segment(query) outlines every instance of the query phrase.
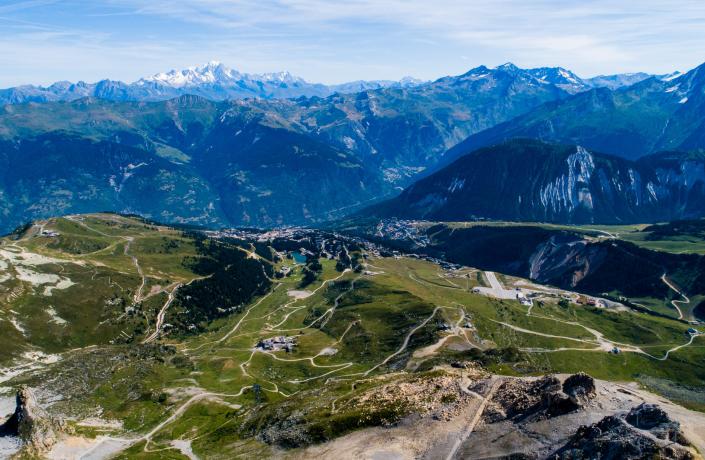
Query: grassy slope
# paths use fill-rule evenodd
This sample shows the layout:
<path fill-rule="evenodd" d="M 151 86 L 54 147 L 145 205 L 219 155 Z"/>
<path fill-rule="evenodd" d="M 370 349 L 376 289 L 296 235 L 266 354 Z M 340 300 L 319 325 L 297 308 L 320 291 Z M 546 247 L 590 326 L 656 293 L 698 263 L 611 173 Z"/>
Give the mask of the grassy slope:
<path fill-rule="evenodd" d="M 221 343 L 213 343 L 242 318 L 231 318 L 220 331 L 198 339 L 186 347 L 202 346 L 196 351 L 188 352 L 198 364 L 197 382 L 212 391 L 234 391 L 247 384 L 260 383 L 269 402 L 263 409 L 291 403 L 291 399 L 273 391 L 277 389 L 287 394 L 316 390 L 316 398 L 327 401 L 351 396 L 350 386 L 315 377 L 348 376 L 370 369 L 373 362 L 386 356 L 395 346 L 376 348 L 372 343 L 365 350 L 355 338 L 364 334 L 351 328 L 351 339 L 338 341 L 344 326 L 357 319 L 378 336 L 377 345 L 385 339 L 397 344 L 400 336 L 395 311 L 399 304 L 413 299 L 412 316 L 414 308 L 446 307 L 438 310 L 444 322 L 456 322 L 460 310 L 464 310 L 476 327 L 486 346 L 540 348 L 554 349 L 568 346 L 585 350 L 527 354 L 521 367 L 498 362 L 494 370 L 515 373 L 520 369 L 533 373 L 587 371 L 598 377 L 613 380 L 641 380 L 648 377 L 694 385 L 705 376 L 695 363 L 704 356 L 699 338 L 694 346 L 675 352 L 664 362 L 632 353 L 616 355 L 590 350 L 594 345 L 516 332 L 493 321 L 503 321 L 535 332 L 586 339 L 593 337 L 584 328 L 556 321 L 573 321 L 601 331 L 612 340 L 640 346 L 659 357 L 666 349 L 685 343 L 682 324 L 648 316 L 571 306 L 567 309 L 548 304 L 534 309 L 533 316 L 526 316 L 526 308 L 513 301 L 494 301 L 451 286 L 443 288 L 422 280 L 438 278 L 439 268 L 433 264 L 413 259 L 374 259 L 369 269 L 384 273 L 359 283 L 359 287 L 343 298 L 338 310 L 322 331 L 304 327 L 314 316 L 309 313 L 330 307 L 330 299 L 341 292 L 341 280 L 354 278 L 354 274 L 345 274 L 327 293 L 323 290 L 308 299 L 288 305 L 286 310 L 278 310 L 287 300 L 282 287 L 255 308 L 234 334 Z M 283 356 L 281 361 L 260 353 L 254 359 L 248 348 L 260 337 L 271 336 L 274 331 L 261 330 L 264 325 L 279 323 L 287 311 L 295 310 L 278 329 L 300 334 L 298 350 Z M 218 449 L 239 447 L 248 442 L 238 430 L 232 429 L 217 439 Z M 218 412 L 214 406 L 208 406 L 174 423 L 171 433 L 182 432 L 205 412 Z M 340 366 L 314 370 L 304 358 L 315 356 L 322 348 L 333 346 L 340 350 L 335 356 L 315 358 L 317 365 Z M 293 407 L 310 411 L 310 416 L 330 421 L 330 414 L 312 409 L 317 403 L 301 400 Z M 418 330 L 419 341 L 411 346 L 422 347 L 436 334 L 435 326 Z M 208 436 L 194 444 L 198 454 L 209 455 L 215 452 L 206 439 L 215 440 Z M 466 356 L 452 351 L 445 354 L 448 360 Z M 249 360 L 246 377 L 238 364 Z M 247 395 L 231 401 L 248 402 Z M 305 384 L 290 381 L 314 378 Z M 394 368 L 381 367 L 375 371 L 384 372 Z M 221 411 L 219 422 L 226 423 Z M 295 279 L 283 281 L 296 285 Z M 413 321 L 419 321 L 424 315 L 418 315 Z M 231 436 L 231 445 L 224 440 Z M 328 279 L 336 273 L 328 272 Z"/>
<path fill-rule="evenodd" d="M 358 425 L 349 425 L 353 412 L 331 413 L 332 401 L 339 405 L 377 384 L 367 377 L 404 369 L 412 351 L 435 342 L 443 333 L 437 328 L 440 323 L 456 324 L 463 316 L 477 329 L 468 339 L 481 348 L 547 349 L 543 351 L 519 353 L 519 359 L 488 362 L 493 370 L 509 373 L 530 373 L 586 371 L 597 377 L 612 380 L 637 380 L 684 402 L 684 385 L 702 395 L 705 372 L 699 364 L 705 357 L 705 343 L 700 336 L 691 346 L 674 352 L 666 362 L 636 353 L 611 354 L 595 350 L 594 336 L 585 327 L 599 331 L 609 340 L 641 347 L 658 358 L 669 349 L 686 342 L 682 323 L 640 314 L 614 312 L 571 305 L 567 309 L 551 303 L 535 306 L 530 317 L 518 302 L 494 300 L 468 292 L 477 282 L 477 275 L 461 282 L 446 278 L 441 267 L 417 259 L 371 258 L 367 267 L 374 275 L 335 271 L 335 261 L 322 260 L 323 271 L 318 280 L 306 288 L 313 294 L 300 300 L 287 292 L 298 288 L 301 278 L 300 265 L 291 276 L 278 280 L 271 291 L 250 303 L 242 312 L 214 320 L 205 333 L 179 339 L 167 337 L 163 343 L 174 347 L 113 345 L 75 352 L 36 379 L 48 379 L 73 391 L 71 406 L 84 415 L 99 406 L 105 418 L 122 419 L 126 430 L 144 434 L 182 406 L 183 414 L 162 428 L 147 442 L 139 442 L 123 454 L 123 458 L 184 458 L 168 444 L 172 438 L 193 439 L 193 449 L 201 457 L 228 458 L 272 455 L 271 447 L 256 440 L 242 426 L 267 426 L 267 419 L 252 418 L 252 414 L 277 414 L 277 410 L 300 411 L 307 423 L 328 429 L 321 436 L 337 435 Z M 66 257 L 75 252 L 111 276 L 125 276 L 122 295 L 131 297 L 140 281 L 131 258 L 124 255 L 125 237 L 134 237 L 130 247 L 150 277 L 148 285 L 187 280 L 191 275 L 180 263 L 180 256 L 193 253 L 193 248 L 175 232 L 167 229 L 154 229 L 132 220 L 113 225 L 113 218 L 97 217 L 83 220 L 92 229 L 59 219 L 63 238 L 57 243 L 45 238 L 26 238 L 18 243 L 38 253 Z M 93 321 L 84 329 L 76 329 L 77 344 L 61 346 L 84 346 L 108 337 L 108 332 L 93 336 L 85 331 L 95 327 L 96 315 L 88 309 L 107 293 L 75 291 L 87 299 L 81 311 Z M 252 352 L 257 341 L 277 335 L 297 336 L 298 345 L 292 353 Z M 445 349 L 427 359 L 430 363 L 474 358 L 469 352 Z M 163 236 L 178 241 L 174 254 L 163 254 Z M 209 392 L 217 395 L 183 406 L 197 392 Z M 154 305 L 145 313 L 151 321 L 163 298 L 154 297 Z M 506 323 L 531 332 L 558 336 L 550 337 L 517 331 L 499 323 Z M 693 407 L 705 409 L 705 402 L 692 398 L 687 401 Z M 327 347 L 338 351 L 330 356 L 319 353 Z M 259 402 L 251 388 L 260 385 Z M 668 384 L 683 391 L 667 393 Z M 42 340 L 57 340 L 48 331 Z M 408 335 L 409 349 L 400 349 Z M 68 303 L 60 312 L 68 316 Z"/>
<path fill-rule="evenodd" d="M 578 226 L 536 223 L 514 222 L 448 222 L 442 223 L 450 228 L 466 228 L 478 226 L 489 227 L 508 227 L 512 226 L 545 228 L 555 230 L 565 230 L 584 234 L 588 237 L 598 239 L 615 238 L 632 243 L 640 247 L 654 251 L 678 254 L 692 254 L 705 255 L 705 238 L 700 234 L 658 234 L 650 229 L 663 226 L 672 227 L 678 223 L 664 224 L 650 226 L 645 224 L 631 225 L 582 225 Z M 630 297 L 630 301 L 637 303 L 661 314 L 677 317 L 677 313 L 671 304 L 672 300 L 682 300 L 674 291 L 668 291 L 668 295 L 664 298 L 648 297 Z M 690 304 L 679 304 L 685 318 L 693 318 L 692 310 L 704 299 L 699 293 L 693 292 L 688 294 L 691 300 Z M 677 273 L 671 273 L 667 276 L 678 285 L 679 281 Z M 421 227 L 428 227 L 434 223 L 421 223 Z M 617 297 L 621 296 L 619 291 L 609 293 Z"/>
<path fill-rule="evenodd" d="M 1 336 L 12 342 L 12 346 L 2 347 L 0 362 L 7 362 L 17 357 L 20 351 L 36 348 L 46 353 L 58 353 L 69 349 L 107 343 L 137 336 L 153 326 L 155 313 L 165 301 L 166 293 L 160 291 L 177 282 L 187 282 L 197 277 L 181 264 L 183 257 L 195 255 L 194 245 L 177 231 L 114 215 L 81 216 L 70 220 L 65 218 L 51 219 L 34 226 L 20 240 L 0 239 L 0 249 L 13 252 L 39 255 L 51 258 L 52 263 L 36 265 L 11 264 L 4 272 L 11 278 L 0 285 L 0 305 L 3 317 L 9 319 L 14 317 L 24 332 L 20 331 L 8 321 L 0 321 Z M 54 275 L 71 281 L 69 287 L 46 290 L 47 284 L 37 284 L 20 278 L 19 274 L 28 270 L 36 276 Z M 134 303 L 133 299 L 142 281 L 132 257 L 136 259 L 145 276 L 144 299 L 130 315 L 124 311 Z M 38 233 L 42 230 L 58 232 L 60 236 L 46 237 Z M 167 241 L 172 243 L 169 250 L 165 250 Z"/>

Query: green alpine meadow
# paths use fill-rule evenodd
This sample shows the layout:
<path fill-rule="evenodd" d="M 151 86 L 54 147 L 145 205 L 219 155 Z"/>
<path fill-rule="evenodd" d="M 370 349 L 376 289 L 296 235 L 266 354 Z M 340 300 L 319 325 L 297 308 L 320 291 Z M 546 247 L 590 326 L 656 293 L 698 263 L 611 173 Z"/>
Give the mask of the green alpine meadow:
<path fill-rule="evenodd" d="M 0 4 L 0 459 L 17 460 L 643 460 L 696 460 L 705 458 L 705 7 L 695 0 L 654 1 L 503 0 L 498 2 L 355 0 L 178 0 L 8 0 Z"/>

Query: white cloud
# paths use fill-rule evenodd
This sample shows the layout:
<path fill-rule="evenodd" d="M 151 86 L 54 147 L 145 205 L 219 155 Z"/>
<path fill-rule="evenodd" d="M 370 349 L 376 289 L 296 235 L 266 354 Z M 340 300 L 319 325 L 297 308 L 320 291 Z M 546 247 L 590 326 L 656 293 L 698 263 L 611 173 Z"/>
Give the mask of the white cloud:
<path fill-rule="evenodd" d="M 99 76 L 133 80 L 145 74 L 217 59 L 251 73 L 287 69 L 315 81 L 339 81 L 363 78 L 396 78 L 410 73 L 426 79 L 464 71 L 467 67 L 481 64 L 496 65 L 510 60 L 522 66 L 562 65 L 584 75 L 630 71 L 666 72 L 677 68 L 685 70 L 705 60 L 705 3 L 700 0 L 655 1 L 599 0 L 495 0 L 491 1 L 419 0 L 178 0 L 103 0 L 86 9 L 82 1 L 68 0 L 58 3 L 36 0 L 0 6 L 0 83 L 17 84 L 19 78 L 47 82 L 56 77 L 92 79 Z M 31 14 L 53 8 L 72 13 L 73 21 L 69 21 L 66 14 Z"/>
<path fill-rule="evenodd" d="M 342 2 L 323 0 L 257 1 L 243 0 L 188 0 L 179 2 L 177 7 L 169 0 L 114 0 L 142 14 L 160 15 L 226 29 L 240 30 L 244 33 L 253 30 L 268 30 L 273 27 L 317 29 L 322 34 L 335 27 L 339 33 L 372 25 L 417 35 L 416 40 L 443 41 L 458 47 L 482 47 L 496 51 L 503 57 L 498 60 L 536 61 L 571 66 L 584 74 L 642 68 L 646 70 L 665 71 L 683 63 L 694 65 L 705 59 L 705 3 L 700 0 L 684 0 L 665 2 L 661 0 L 623 1 L 519 0 L 468 1 L 442 0 L 357 0 Z M 684 53 L 683 43 L 699 45 L 688 53 Z M 653 50 L 671 51 L 663 56 L 652 56 Z"/>

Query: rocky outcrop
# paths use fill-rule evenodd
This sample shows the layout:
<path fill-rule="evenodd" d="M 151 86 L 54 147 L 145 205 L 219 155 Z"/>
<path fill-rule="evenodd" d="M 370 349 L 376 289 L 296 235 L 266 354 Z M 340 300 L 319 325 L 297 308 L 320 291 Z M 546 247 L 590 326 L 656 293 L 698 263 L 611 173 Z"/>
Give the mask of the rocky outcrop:
<path fill-rule="evenodd" d="M 48 450 L 57 442 L 58 434 L 62 430 L 61 423 L 54 420 L 38 405 L 33 393 L 28 387 L 23 386 L 18 389 L 16 397 L 16 408 L 13 414 L 0 428 L 0 436 L 16 436 L 23 442 L 23 451 L 35 455 Z"/>
<path fill-rule="evenodd" d="M 506 419 L 521 420 L 532 417 L 537 418 L 549 418 L 562 415 L 576 411 L 586 407 L 595 396 L 595 383 L 592 377 L 582 372 L 568 377 L 563 383 L 555 376 L 546 376 L 532 381 L 520 380 L 508 380 L 499 387 L 492 405 L 486 412 L 486 417 L 490 423 Z"/>
<path fill-rule="evenodd" d="M 644 403 L 632 409 L 627 415 L 625 419 L 629 424 L 639 429 L 648 430 L 660 439 L 672 441 L 684 445 L 689 445 L 689 443 L 681 431 L 679 422 L 673 421 L 663 409 L 654 404 L 648 404 Z"/>
<path fill-rule="evenodd" d="M 687 447 L 689 444 L 680 431 L 679 423 L 672 420 L 664 410 L 653 404 L 642 404 L 632 409 L 626 416 L 607 416 L 597 423 L 587 426 L 581 426 L 567 444 L 554 455 L 555 459 L 569 459 L 573 460 L 586 459 L 642 459 L 647 458 L 694 459 L 695 457 Z"/>
<path fill-rule="evenodd" d="M 585 405 L 596 396 L 596 388 L 594 379 L 590 376 L 582 372 L 569 376 L 563 383 L 562 389 L 565 394 L 569 396 L 572 401 L 577 405 L 583 406 Z"/>
<path fill-rule="evenodd" d="M 284 448 L 296 448 L 328 441 L 354 430 L 371 427 L 391 428 L 413 420 L 425 419 L 434 423 L 443 423 L 458 417 L 476 397 L 467 390 L 465 379 L 478 380 L 486 375 L 484 371 L 469 365 L 462 372 L 462 379 L 457 372 L 441 373 L 434 375 L 410 375 L 380 383 L 378 378 L 364 380 L 363 390 L 356 390 L 356 384 L 352 384 L 353 394 L 342 398 L 336 393 L 329 391 L 312 390 L 299 393 L 285 400 L 261 406 L 258 411 L 252 411 L 246 418 L 242 426 L 243 434 L 254 436 L 264 443 Z"/>

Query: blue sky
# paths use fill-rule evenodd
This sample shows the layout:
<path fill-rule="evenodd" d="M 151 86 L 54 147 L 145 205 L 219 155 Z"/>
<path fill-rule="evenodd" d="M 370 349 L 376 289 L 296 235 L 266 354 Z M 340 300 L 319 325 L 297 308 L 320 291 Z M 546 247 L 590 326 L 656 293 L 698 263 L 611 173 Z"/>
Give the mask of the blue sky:
<path fill-rule="evenodd" d="M 237 70 L 254 73 L 287 70 L 314 82 L 334 83 L 359 79 L 396 79 L 409 75 L 425 79 L 457 74 L 479 65 L 494 66 L 510 61 L 522 67 L 563 66 L 583 76 L 609 73 L 643 71 L 658 73 L 689 69 L 705 62 L 705 0 L 578 1 L 572 0 L 359 0 L 337 1 L 313 0 L 0 0 L 0 88 L 24 83 L 47 84 L 57 80 L 88 81 L 110 78 L 131 82 L 143 76 L 218 60 Z"/>

